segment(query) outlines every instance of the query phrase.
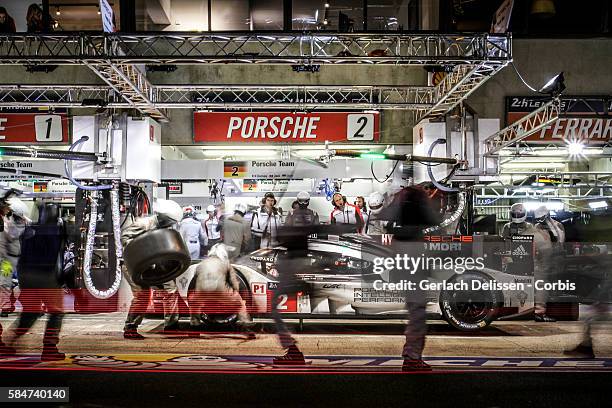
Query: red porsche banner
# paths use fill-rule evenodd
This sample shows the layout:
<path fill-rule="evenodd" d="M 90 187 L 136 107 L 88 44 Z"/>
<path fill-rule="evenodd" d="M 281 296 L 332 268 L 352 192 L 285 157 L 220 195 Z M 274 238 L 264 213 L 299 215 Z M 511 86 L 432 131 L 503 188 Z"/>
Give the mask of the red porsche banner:
<path fill-rule="evenodd" d="M 263 142 L 296 143 L 322 143 L 326 141 L 335 142 L 349 141 L 354 142 L 373 142 L 379 140 L 380 113 L 340 112 L 298 113 L 282 112 L 194 112 L 194 142 Z"/>
<path fill-rule="evenodd" d="M 68 143 L 68 118 L 65 114 L 53 113 L 8 113 L 0 112 L 0 144 L 29 144 Z"/>

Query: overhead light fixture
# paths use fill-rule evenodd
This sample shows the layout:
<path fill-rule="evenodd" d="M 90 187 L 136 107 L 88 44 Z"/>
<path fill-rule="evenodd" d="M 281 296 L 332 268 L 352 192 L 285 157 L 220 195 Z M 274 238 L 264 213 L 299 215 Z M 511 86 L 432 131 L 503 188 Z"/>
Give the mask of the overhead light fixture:
<path fill-rule="evenodd" d="M 358 156 L 361 158 L 367 159 L 382 160 L 386 159 L 387 156 L 385 154 L 379 153 L 374 153 L 368 152 L 370 153 L 362 153 Z"/>
<path fill-rule="evenodd" d="M 259 150 L 253 151 L 244 151 L 238 152 L 229 148 L 228 150 L 202 150 L 203 156 L 207 158 L 219 159 L 225 157 L 234 157 L 238 159 L 242 158 L 263 159 L 274 159 L 279 157 L 276 151 L 263 151 Z"/>
<path fill-rule="evenodd" d="M 325 4 L 325 8 L 329 8 L 330 6 L 330 5 L 327 1 Z"/>
<path fill-rule="evenodd" d="M 608 205 L 606 201 L 595 201 L 593 202 L 589 202 L 588 204 L 590 208 L 594 210 L 603 209 L 608 207 Z"/>
<path fill-rule="evenodd" d="M 551 18 L 555 16 L 556 12 L 555 4 L 553 0 L 533 0 L 531 9 L 530 14 L 535 17 L 543 19 L 547 18 Z"/>
<path fill-rule="evenodd" d="M 548 201 L 546 202 L 532 201 L 522 203 L 527 211 L 533 211 L 543 205 L 550 211 L 561 211 L 565 208 L 563 202 L 559 201 Z"/>
<path fill-rule="evenodd" d="M 326 19 L 323 20 L 323 25 L 327 25 L 328 24 L 328 20 Z"/>
<path fill-rule="evenodd" d="M 99 6 L 97 6 L 97 14 L 100 15 L 101 15 L 101 11 Z"/>
<path fill-rule="evenodd" d="M 565 167 L 565 163 L 557 162 L 548 162 L 544 161 L 536 162 L 520 162 L 515 161 L 511 162 L 502 164 L 502 169 L 524 169 L 528 170 L 537 169 L 561 169 Z"/>
<path fill-rule="evenodd" d="M 582 155 L 584 151 L 584 144 L 578 141 L 573 141 L 568 144 L 568 148 L 567 148 L 569 156 L 575 156 Z"/>
<path fill-rule="evenodd" d="M 178 66 L 173 64 L 150 64 L 145 66 L 146 71 L 149 72 L 164 72 L 168 73 L 176 71 L 178 68 Z"/>
<path fill-rule="evenodd" d="M 542 94 L 547 94 L 553 97 L 559 96 L 566 88 L 564 82 L 564 74 L 565 73 L 561 72 L 556 75 L 547 82 L 538 92 Z"/>
<path fill-rule="evenodd" d="M 58 7 L 60 6 L 56 7 L 56 13 L 54 13 L 58 16 L 62 15 L 61 14 L 60 7 Z"/>
<path fill-rule="evenodd" d="M 108 101 L 98 98 L 86 98 L 82 100 L 81 106 L 100 107 L 104 107 L 108 105 Z"/>

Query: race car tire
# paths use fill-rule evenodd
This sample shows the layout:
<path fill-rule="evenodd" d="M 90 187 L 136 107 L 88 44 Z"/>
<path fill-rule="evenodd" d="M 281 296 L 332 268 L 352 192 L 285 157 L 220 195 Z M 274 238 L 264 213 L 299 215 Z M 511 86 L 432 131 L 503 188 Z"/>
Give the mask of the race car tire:
<path fill-rule="evenodd" d="M 235 325 L 239 323 L 238 318 L 238 313 L 223 315 L 225 314 L 204 314 L 201 316 L 201 320 L 206 323 L 219 326 L 230 326 Z M 251 294 L 245 278 L 240 273 L 236 272 L 236 274 L 239 284 L 239 292 L 248 309 L 251 302 Z"/>
<path fill-rule="evenodd" d="M 495 319 L 498 309 L 503 303 L 503 296 L 499 291 L 491 290 L 472 290 L 472 281 L 477 280 L 484 282 L 490 281 L 490 278 L 481 274 L 470 272 L 454 276 L 447 282 L 466 282 L 468 286 L 469 290 L 445 290 L 441 292 L 439 304 L 444 318 L 447 322 L 457 329 L 464 331 L 477 331 L 486 327 Z"/>
<path fill-rule="evenodd" d="M 189 266 L 191 262 L 190 254 L 179 232 L 172 229 L 160 229 L 147 232 L 135 238 L 124 249 L 124 259 L 127 270 L 134 282 L 138 285 L 146 287 L 163 284 L 175 278 L 184 272 Z"/>

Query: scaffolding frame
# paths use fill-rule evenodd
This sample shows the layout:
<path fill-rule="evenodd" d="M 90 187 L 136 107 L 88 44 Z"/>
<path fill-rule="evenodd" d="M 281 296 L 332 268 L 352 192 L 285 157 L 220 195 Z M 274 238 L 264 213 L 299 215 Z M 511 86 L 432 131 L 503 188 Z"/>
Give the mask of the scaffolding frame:
<path fill-rule="evenodd" d="M 48 34 L 0 34 L 0 64 L 20 64 L 29 66 L 79 64 L 87 66 L 109 86 L 118 97 L 104 101 L 111 106 L 135 108 L 144 114 L 163 121 L 167 120 L 166 108 L 226 109 L 247 108 L 308 109 L 323 108 L 360 109 L 403 109 L 414 111 L 414 118 L 418 121 L 442 116 L 462 101 L 485 81 L 512 61 L 510 34 L 500 35 L 495 34 L 379 33 L 308 33 L 250 32 L 180 33 L 152 32 L 139 34 L 56 33 Z M 204 64 L 278 64 L 357 64 L 432 65 L 444 67 L 451 70 L 437 87 L 391 87 L 386 90 L 379 87 L 377 95 L 363 96 L 353 100 L 354 93 L 343 91 L 334 97 L 327 91 L 313 91 L 327 93 L 328 97 L 319 100 L 306 88 L 291 96 L 288 90 L 263 89 L 257 97 L 252 89 L 239 91 L 240 98 L 230 89 L 230 100 L 221 100 L 214 91 L 199 89 L 186 90 L 157 87 L 149 82 L 139 64 L 200 64 Z M 77 107 L 78 103 L 72 98 L 74 93 L 58 97 L 65 107 Z M 25 98 L 13 101 L 24 105 L 35 103 L 32 99 Z M 200 94 L 186 100 L 185 92 Z"/>

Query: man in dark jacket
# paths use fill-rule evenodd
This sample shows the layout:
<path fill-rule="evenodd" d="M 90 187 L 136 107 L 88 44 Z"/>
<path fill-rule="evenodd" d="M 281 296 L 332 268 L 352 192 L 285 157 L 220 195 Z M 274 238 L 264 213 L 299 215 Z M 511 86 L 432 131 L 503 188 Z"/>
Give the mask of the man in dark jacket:
<path fill-rule="evenodd" d="M 318 214 L 314 211 L 308 208 L 310 200 L 310 194 L 305 191 L 300 191 L 297 196 L 297 200 L 296 200 L 298 207 L 293 210 L 293 212 L 288 215 L 285 222 L 285 225 L 290 226 L 298 226 L 319 225 L 319 218 Z"/>

